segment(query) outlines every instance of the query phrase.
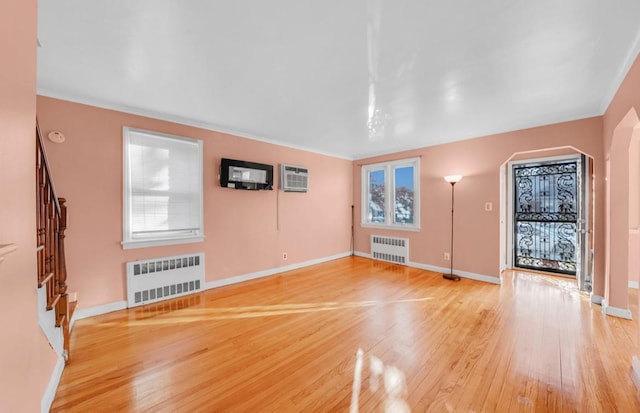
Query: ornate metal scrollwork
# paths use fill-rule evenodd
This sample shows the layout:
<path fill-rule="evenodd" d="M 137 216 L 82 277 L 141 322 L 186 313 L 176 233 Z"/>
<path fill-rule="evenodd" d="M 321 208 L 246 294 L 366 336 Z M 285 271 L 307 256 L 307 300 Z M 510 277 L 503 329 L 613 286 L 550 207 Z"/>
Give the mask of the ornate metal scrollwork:
<path fill-rule="evenodd" d="M 515 263 L 517 267 L 540 269 L 574 275 L 576 271 L 576 261 L 577 239 L 576 235 L 577 209 L 577 161 L 561 163 L 519 167 L 514 168 L 515 184 L 515 224 L 516 240 Z"/>

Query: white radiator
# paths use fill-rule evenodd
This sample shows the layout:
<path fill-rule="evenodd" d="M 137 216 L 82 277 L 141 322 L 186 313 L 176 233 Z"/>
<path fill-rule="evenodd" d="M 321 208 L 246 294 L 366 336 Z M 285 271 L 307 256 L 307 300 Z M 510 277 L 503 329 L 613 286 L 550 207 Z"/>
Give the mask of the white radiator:
<path fill-rule="evenodd" d="M 204 288 L 204 252 L 186 255 L 156 258 L 137 261 L 127 263 L 127 296 L 128 308 L 164 300 L 189 294 L 200 291 Z"/>
<path fill-rule="evenodd" d="M 401 264 L 407 264 L 409 261 L 409 239 L 375 235 L 371 235 L 371 258 Z"/>

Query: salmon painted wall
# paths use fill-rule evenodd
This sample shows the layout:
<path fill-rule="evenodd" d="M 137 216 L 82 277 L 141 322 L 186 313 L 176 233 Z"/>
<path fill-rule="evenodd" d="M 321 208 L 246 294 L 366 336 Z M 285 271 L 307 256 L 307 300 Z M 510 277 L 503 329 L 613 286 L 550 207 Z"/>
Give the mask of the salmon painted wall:
<path fill-rule="evenodd" d="M 168 122 L 46 97 L 37 96 L 37 113 L 44 135 L 55 129 L 61 131 L 67 138 L 63 144 L 47 143 L 47 150 L 57 190 L 67 201 L 69 217 L 66 244 L 70 291 L 78 292 L 79 309 L 126 300 L 125 263 L 132 260 L 205 251 L 206 281 L 220 280 L 332 256 L 350 251 L 350 236 L 352 193 L 351 161 Z M 122 126 L 132 127 L 204 140 L 204 221 L 205 241 L 201 243 L 127 250 L 122 250 L 123 156 Z M 278 179 L 277 163 L 285 163 L 309 167 L 309 193 L 286 193 L 279 191 L 243 191 L 219 187 L 218 170 L 221 157 L 274 164 L 274 183 Z M 283 261 L 282 252 L 288 253 L 288 261 Z"/>
<path fill-rule="evenodd" d="M 603 199 L 598 194 L 602 190 L 603 170 L 601 137 L 602 129 L 602 119 L 597 117 L 473 139 L 361 160 L 354 162 L 354 198 L 357 222 L 360 223 L 361 189 L 360 179 L 361 165 L 417 156 L 421 157 L 421 228 L 420 232 L 379 230 L 357 226 L 356 237 L 356 251 L 370 253 L 370 234 L 384 234 L 410 238 L 410 261 L 421 264 L 449 268 L 449 262 L 444 260 L 443 253 L 449 251 L 450 236 L 451 186 L 442 178 L 446 175 L 461 173 L 465 177 L 455 185 L 455 223 L 454 269 L 485 276 L 500 277 L 500 168 L 514 153 L 566 146 L 571 146 L 593 157 L 596 174 L 596 199 Z M 595 225 L 596 237 L 596 274 L 603 274 L 603 243 L 597 241 L 601 239 L 603 214 L 596 212 Z M 485 202 L 493 203 L 493 211 L 485 211 Z M 598 201 L 595 208 L 603 211 Z"/>
<path fill-rule="evenodd" d="M 633 154 L 637 150 L 638 132 L 638 115 L 640 108 L 640 56 L 636 56 L 635 60 L 615 95 L 603 117 L 603 139 L 604 143 L 603 148 L 605 156 L 610 158 L 610 165 L 624 155 L 624 145 L 629 145 L 626 169 L 620 172 L 622 176 L 614 174 L 613 167 L 607 179 L 609 183 L 621 181 L 617 194 L 611 194 L 611 199 L 606 200 L 608 208 L 614 209 L 616 204 L 613 197 L 624 196 L 624 181 L 628 185 L 639 182 L 640 178 L 636 175 L 632 177 L 630 173 L 638 173 L 640 169 L 637 164 L 632 163 L 640 161 L 640 154 Z M 640 255 L 637 229 L 632 227 L 638 224 L 640 217 L 628 215 L 628 221 L 617 228 L 612 227 L 609 236 L 612 248 L 614 242 L 628 247 L 623 253 L 610 248 L 610 262 L 621 259 L 618 255 L 628 255 L 629 259 L 627 271 L 637 271 L 639 266 L 638 259 Z M 608 288 L 609 293 L 607 298 L 612 306 L 624 309 L 628 308 L 628 295 L 621 285 L 627 274 L 609 275 L 614 281 L 613 288 Z M 627 186 L 629 201 L 629 209 L 632 214 L 637 211 L 639 202 L 632 199 L 636 194 Z M 640 377 L 640 364 L 638 357 L 634 357 L 633 368 L 635 376 Z M 615 138 L 616 132 L 620 133 L 622 128 L 628 128 L 627 132 Z M 636 354 L 640 356 L 640 343 L 636 347 Z M 630 274 L 629 279 L 634 282 L 634 275 Z M 614 139 L 621 139 L 617 143 Z"/>
<path fill-rule="evenodd" d="M 608 107 L 603 117 L 603 134 L 605 152 L 605 156 L 608 154 L 612 139 L 614 130 L 621 120 L 626 116 L 630 109 L 634 108 L 640 114 L 640 55 L 638 55 L 630 68 Z"/>
<path fill-rule="evenodd" d="M 640 278 L 640 137 L 634 136 L 631 141 L 629 151 L 629 185 L 628 189 L 629 199 L 629 244 L 628 248 L 629 266 L 629 283 L 637 289 Z M 638 135 L 637 129 L 634 134 Z"/>
<path fill-rule="evenodd" d="M 0 54 L 5 57 L 0 72 L 0 149 L 0 244 L 15 244 L 17 250 L 6 255 L 0 264 L 0 301 L 2 305 L 0 320 L 2 331 L 0 342 L 0 412 L 39 412 L 41 399 L 58 357 L 49 346 L 38 325 L 36 289 L 35 158 L 36 24 L 36 0 L 27 0 L 18 2 L 4 2 L 0 9 Z"/>
<path fill-rule="evenodd" d="M 628 308 L 628 296 L 626 287 L 629 281 L 637 282 L 640 276 L 638 272 L 639 262 L 637 217 L 632 217 L 628 214 L 638 210 L 633 198 L 638 193 L 630 191 L 630 184 L 638 181 L 638 176 L 632 177 L 632 173 L 637 174 L 640 170 L 634 163 L 638 161 L 631 142 L 638 139 L 640 99 L 640 56 L 636 58 L 610 104 L 603 117 L 603 148 L 605 159 L 610 159 L 610 174 L 607 178 L 611 195 L 606 201 L 612 212 L 607 221 L 610 225 L 609 231 L 610 247 L 608 282 L 606 297 L 609 305 L 624 309 Z"/>

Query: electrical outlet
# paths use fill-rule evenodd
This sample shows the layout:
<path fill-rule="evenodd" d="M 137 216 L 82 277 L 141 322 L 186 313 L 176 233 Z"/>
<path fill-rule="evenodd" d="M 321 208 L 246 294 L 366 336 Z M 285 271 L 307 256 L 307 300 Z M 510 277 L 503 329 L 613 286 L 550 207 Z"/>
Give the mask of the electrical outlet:
<path fill-rule="evenodd" d="M 282 260 L 285 261 L 287 260 L 288 256 L 286 252 L 283 252 L 282 256 Z"/>
<path fill-rule="evenodd" d="M 446 261 L 450 261 L 450 253 L 446 252 L 444 252 L 444 260 Z"/>
<path fill-rule="evenodd" d="M 492 211 L 493 207 L 493 204 L 490 202 L 485 202 L 485 211 Z"/>

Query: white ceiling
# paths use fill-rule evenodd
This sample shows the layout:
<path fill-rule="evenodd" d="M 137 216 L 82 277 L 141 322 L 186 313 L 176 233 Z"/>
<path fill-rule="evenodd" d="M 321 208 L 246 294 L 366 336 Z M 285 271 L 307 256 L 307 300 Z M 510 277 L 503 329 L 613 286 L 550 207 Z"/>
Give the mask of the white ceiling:
<path fill-rule="evenodd" d="M 639 50 L 640 0 L 329 0 L 315 1 L 293 0 L 39 0 L 38 94 L 160 118 L 352 159 L 602 114 Z"/>

